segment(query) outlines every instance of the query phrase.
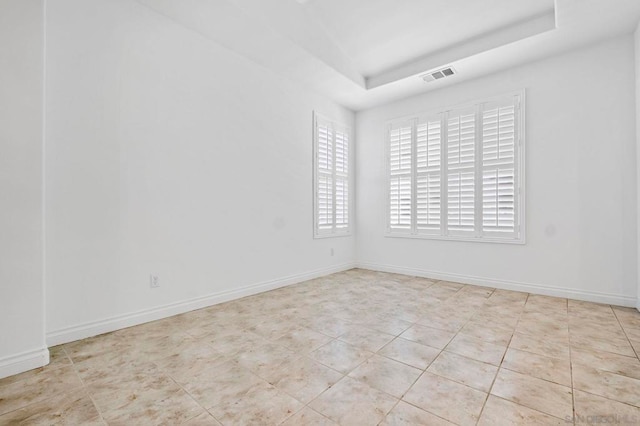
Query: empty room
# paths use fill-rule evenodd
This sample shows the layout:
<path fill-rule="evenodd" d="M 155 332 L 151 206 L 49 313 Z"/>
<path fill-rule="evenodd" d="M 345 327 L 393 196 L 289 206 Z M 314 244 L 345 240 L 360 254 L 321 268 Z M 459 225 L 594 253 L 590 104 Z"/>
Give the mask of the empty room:
<path fill-rule="evenodd" d="M 640 424 L 640 0 L 0 0 L 0 425 L 571 425 Z"/>

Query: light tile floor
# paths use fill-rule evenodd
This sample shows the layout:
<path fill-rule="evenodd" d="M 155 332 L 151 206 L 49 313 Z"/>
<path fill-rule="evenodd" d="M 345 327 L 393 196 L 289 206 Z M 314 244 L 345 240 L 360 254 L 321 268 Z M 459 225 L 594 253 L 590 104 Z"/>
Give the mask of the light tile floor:
<path fill-rule="evenodd" d="M 0 380 L 0 424 L 89 424 L 288 425 L 401 425 L 408 424 L 439 425 L 582 424 L 612 422 L 640 425 L 640 313 L 631 309 L 370 271 L 353 270 L 135 327 L 51 348 L 51 365 Z"/>

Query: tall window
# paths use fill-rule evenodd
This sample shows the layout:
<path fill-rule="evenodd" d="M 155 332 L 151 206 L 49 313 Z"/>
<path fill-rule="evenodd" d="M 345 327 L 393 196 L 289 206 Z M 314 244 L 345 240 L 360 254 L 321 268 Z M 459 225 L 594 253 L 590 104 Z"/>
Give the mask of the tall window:
<path fill-rule="evenodd" d="M 524 243 L 524 237 L 524 184 L 524 91 L 458 108 L 452 108 L 433 114 L 427 114 L 392 122 L 388 130 L 388 235 L 444 239 Z"/>
<path fill-rule="evenodd" d="M 350 186 L 350 132 L 348 127 L 327 119 L 314 112 L 314 216 L 314 236 L 318 238 L 334 236 L 348 235 L 351 229 Z"/>

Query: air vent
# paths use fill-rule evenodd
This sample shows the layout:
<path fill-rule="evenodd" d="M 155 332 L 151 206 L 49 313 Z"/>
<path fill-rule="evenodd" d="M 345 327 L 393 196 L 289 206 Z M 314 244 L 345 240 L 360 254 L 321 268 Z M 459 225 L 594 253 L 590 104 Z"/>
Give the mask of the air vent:
<path fill-rule="evenodd" d="M 422 75 L 421 78 L 426 82 L 430 82 L 454 75 L 456 73 L 453 67 L 447 67 Z"/>

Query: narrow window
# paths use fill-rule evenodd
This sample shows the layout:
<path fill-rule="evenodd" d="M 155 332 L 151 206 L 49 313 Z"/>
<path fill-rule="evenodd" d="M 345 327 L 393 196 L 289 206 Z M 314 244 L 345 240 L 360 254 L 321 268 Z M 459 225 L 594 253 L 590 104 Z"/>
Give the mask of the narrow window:
<path fill-rule="evenodd" d="M 314 117 L 314 221 L 314 237 L 319 238 L 324 237 L 348 235 L 351 229 L 350 158 L 350 132 L 348 127 L 323 117 L 315 112 Z"/>

